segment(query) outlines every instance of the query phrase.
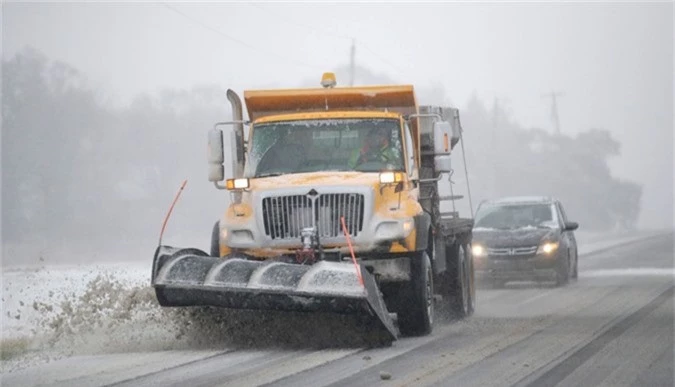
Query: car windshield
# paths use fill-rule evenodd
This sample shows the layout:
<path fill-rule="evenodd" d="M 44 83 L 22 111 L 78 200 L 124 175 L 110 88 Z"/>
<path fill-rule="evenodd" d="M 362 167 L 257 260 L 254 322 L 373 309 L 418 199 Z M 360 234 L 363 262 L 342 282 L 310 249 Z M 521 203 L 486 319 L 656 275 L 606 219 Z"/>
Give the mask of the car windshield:
<path fill-rule="evenodd" d="M 327 119 L 288 121 L 257 124 L 253 126 L 250 148 L 245 173 L 246 177 L 261 177 L 285 174 L 321 171 L 346 171 L 379 172 L 385 170 L 400 171 L 404 170 L 402 146 L 399 119 L 372 119 Z"/>
<path fill-rule="evenodd" d="M 555 227 L 557 224 L 555 220 L 551 205 L 545 204 L 529 204 L 525 205 L 494 205 L 482 207 L 476 215 L 475 227 L 485 228 L 508 229 L 514 229 L 532 227 Z"/>

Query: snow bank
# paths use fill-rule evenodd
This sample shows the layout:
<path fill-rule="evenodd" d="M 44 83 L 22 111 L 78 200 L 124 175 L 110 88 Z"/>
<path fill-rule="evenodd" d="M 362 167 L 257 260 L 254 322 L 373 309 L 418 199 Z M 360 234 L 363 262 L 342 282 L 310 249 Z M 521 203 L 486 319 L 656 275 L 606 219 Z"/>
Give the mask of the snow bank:
<path fill-rule="evenodd" d="M 22 368 L 38 362 L 50 361 L 66 356 L 137 351 L 148 351 L 186 348 L 195 345 L 185 340 L 186 329 L 190 324 L 185 311 L 159 308 L 150 284 L 150 265 L 109 264 L 103 265 L 59 266 L 30 269 L 15 269 L 2 272 L 2 334 L 0 364 L 2 373 Z"/>
<path fill-rule="evenodd" d="M 0 364 L 0 373 L 12 372 L 43 363 L 74 356 L 137 352 L 141 353 L 172 350 L 220 350 L 239 347 L 327 348 L 332 347 L 362 347 L 363 329 L 353 315 L 313 314 L 310 320 L 305 313 L 267 312 L 202 308 L 161 308 L 157 303 L 150 281 L 151 265 L 110 264 L 104 265 L 60 266 L 6 271 L 2 272 L 2 334 Z M 345 332 L 341 337 L 335 337 L 336 331 Z"/>

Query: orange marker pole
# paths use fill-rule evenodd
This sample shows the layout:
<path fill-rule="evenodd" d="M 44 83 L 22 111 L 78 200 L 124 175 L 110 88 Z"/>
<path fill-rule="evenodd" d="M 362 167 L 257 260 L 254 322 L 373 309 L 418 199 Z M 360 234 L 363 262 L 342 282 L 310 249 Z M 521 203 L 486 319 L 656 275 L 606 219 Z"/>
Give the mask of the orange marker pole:
<path fill-rule="evenodd" d="M 166 216 L 165 216 L 163 224 L 161 230 L 159 240 L 159 245 L 161 245 L 164 231 L 169 218 L 177 201 L 179 198 L 188 180 L 184 180 L 181 185 L 172 203 Z"/>
<path fill-rule="evenodd" d="M 344 234 L 345 234 L 350 251 L 353 264 L 354 264 L 359 282 L 365 289 L 365 287 L 364 282 L 361 274 L 360 267 L 357 263 L 356 261 L 354 252 L 350 237 L 348 232 L 344 218 L 345 217 L 341 217 L 341 222 Z"/>

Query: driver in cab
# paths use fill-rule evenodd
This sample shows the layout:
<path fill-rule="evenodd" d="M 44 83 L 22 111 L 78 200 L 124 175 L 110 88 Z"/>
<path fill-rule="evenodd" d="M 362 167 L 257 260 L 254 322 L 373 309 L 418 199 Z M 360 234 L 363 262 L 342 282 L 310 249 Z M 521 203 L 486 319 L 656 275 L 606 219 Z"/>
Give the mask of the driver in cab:
<path fill-rule="evenodd" d="M 380 162 L 386 164 L 396 164 L 398 159 L 398 154 L 391 145 L 388 130 L 384 128 L 373 128 L 368 134 L 363 145 L 360 148 L 354 149 L 349 159 L 348 164 L 352 169 L 367 162 Z"/>

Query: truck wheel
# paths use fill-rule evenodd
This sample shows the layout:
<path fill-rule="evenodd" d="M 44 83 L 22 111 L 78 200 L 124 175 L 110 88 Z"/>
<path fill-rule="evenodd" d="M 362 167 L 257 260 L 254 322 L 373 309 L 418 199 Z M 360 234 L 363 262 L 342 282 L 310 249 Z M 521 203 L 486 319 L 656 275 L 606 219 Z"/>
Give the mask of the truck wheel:
<path fill-rule="evenodd" d="M 473 266 L 471 260 L 471 256 L 468 252 L 467 245 L 460 245 L 458 249 L 456 267 L 454 271 L 451 292 L 451 310 L 456 317 L 460 318 L 464 318 L 473 314 L 474 308 L 475 292 Z"/>
<path fill-rule="evenodd" d="M 426 252 L 418 252 L 413 256 L 411 264 L 411 280 L 406 286 L 401 295 L 401 303 L 398 314 L 398 322 L 401 333 L 405 335 L 425 335 L 431 333 L 433 326 L 434 311 L 433 288 L 433 274 L 430 260 Z"/>
<path fill-rule="evenodd" d="M 569 265 L 570 267 L 569 258 L 570 257 L 560 258 L 560 263 L 556 271 L 556 286 L 563 286 L 569 283 L 570 274 Z"/>
<path fill-rule="evenodd" d="M 214 225 L 212 232 L 211 243 L 210 252 L 210 256 L 215 257 L 220 257 L 219 230 L 219 221 L 217 221 Z"/>
<path fill-rule="evenodd" d="M 467 271 L 467 278 L 469 286 L 469 316 L 473 315 L 476 305 L 476 294 L 475 292 L 476 288 L 475 271 L 471 246 L 470 245 L 465 248 L 467 259 L 467 265 L 469 269 Z"/>

